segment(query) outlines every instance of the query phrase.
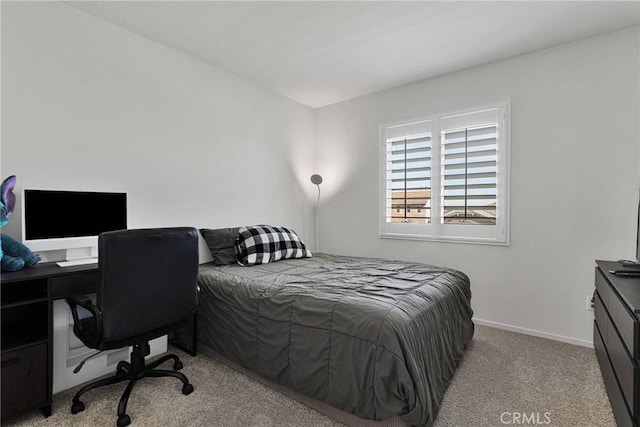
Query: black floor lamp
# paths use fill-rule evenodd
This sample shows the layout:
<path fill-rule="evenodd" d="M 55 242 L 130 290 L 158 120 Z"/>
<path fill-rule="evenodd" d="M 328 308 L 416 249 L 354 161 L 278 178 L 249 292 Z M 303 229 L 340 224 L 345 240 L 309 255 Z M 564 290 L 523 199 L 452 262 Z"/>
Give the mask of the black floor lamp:
<path fill-rule="evenodd" d="M 318 251 L 318 235 L 319 237 L 318 228 L 318 216 L 320 197 L 320 185 L 323 181 L 322 175 L 317 174 L 313 174 L 310 178 L 312 183 L 316 185 L 318 190 L 318 194 L 316 203 L 315 216 L 315 251 Z"/>

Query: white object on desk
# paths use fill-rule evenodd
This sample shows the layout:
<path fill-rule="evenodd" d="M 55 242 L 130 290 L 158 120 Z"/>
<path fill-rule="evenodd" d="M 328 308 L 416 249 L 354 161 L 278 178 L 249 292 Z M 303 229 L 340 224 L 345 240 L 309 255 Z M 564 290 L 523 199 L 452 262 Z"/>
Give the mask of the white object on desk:
<path fill-rule="evenodd" d="M 60 261 L 56 263 L 59 267 L 66 267 L 82 265 L 93 264 L 98 263 L 98 258 L 96 257 L 91 257 L 89 258 L 84 258 L 74 259 L 66 261 Z"/>

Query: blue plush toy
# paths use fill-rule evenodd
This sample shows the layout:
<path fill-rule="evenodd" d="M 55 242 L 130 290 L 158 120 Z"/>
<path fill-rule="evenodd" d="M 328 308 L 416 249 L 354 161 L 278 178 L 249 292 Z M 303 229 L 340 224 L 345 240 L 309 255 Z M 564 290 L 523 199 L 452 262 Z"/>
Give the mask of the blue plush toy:
<path fill-rule="evenodd" d="M 26 266 L 33 267 L 39 262 L 40 258 L 24 245 L 11 237 L 0 233 L 0 258 L 2 271 L 16 271 L 21 269 Z M 0 187 L 0 227 L 8 223 L 9 217 L 13 212 L 15 205 L 15 195 L 13 192 L 17 179 L 15 175 L 11 175 L 3 181 Z"/>

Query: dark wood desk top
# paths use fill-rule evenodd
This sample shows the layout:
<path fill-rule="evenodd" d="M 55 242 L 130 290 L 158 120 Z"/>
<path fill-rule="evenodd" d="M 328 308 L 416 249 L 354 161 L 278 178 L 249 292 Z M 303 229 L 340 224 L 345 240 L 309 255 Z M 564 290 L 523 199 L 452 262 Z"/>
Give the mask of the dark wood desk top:
<path fill-rule="evenodd" d="M 637 317 L 640 317 L 640 277 L 628 276 L 621 276 L 610 273 L 609 270 L 622 268 L 621 264 L 617 262 L 597 260 L 596 262 L 600 270 L 610 283 L 631 311 L 635 313 Z"/>
<path fill-rule="evenodd" d="M 27 268 L 14 272 L 1 272 L 0 282 L 5 283 L 10 283 L 18 281 L 22 281 L 31 279 L 46 278 L 94 270 L 98 270 L 98 264 L 88 264 L 76 266 L 64 267 L 60 267 L 54 262 L 50 262 L 46 263 L 40 263 L 31 268 Z"/>

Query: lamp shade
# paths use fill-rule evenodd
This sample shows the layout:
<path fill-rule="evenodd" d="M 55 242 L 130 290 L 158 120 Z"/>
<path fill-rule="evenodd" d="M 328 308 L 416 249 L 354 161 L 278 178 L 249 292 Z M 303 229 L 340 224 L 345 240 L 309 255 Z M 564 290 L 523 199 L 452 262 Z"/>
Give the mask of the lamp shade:
<path fill-rule="evenodd" d="M 323 181 L 323 177 L 318 174 L 313 174 L 310 179 L 313 184 L 318 185 L 322 183 Z"/>

